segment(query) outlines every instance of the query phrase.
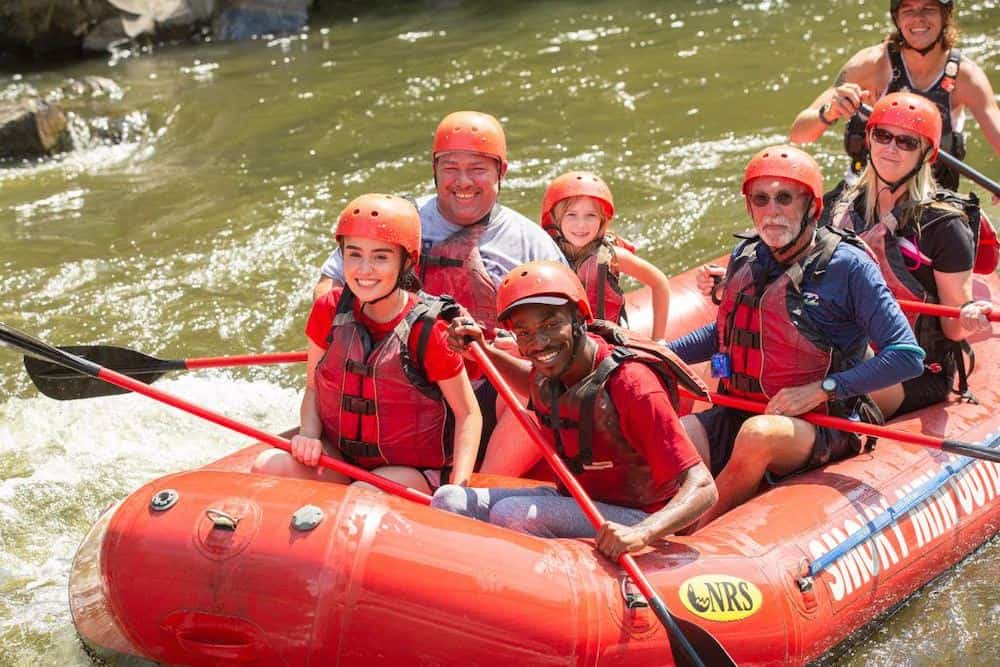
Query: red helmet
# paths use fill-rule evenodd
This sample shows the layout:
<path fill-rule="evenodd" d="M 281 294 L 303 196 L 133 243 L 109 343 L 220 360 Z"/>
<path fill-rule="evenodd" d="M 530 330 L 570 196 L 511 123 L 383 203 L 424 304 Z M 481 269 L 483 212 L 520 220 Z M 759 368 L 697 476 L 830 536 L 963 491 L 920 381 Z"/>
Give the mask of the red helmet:
<path fill-rule="evenodd" d="M 409 255 L 414 265 L 418 262 L 421 244 L 421 229 L 419 215 L 416 208 L 409 200 L 392 195 L 371 193 L 362 195 L 350 202 L 339 216 L 334 235 L 339 243 L 344 236 L 354 236 L 382 241 L 398 245 Z"/>
<path fill-rule="evenodd" d="M 887 95 L 878 100 L 873 108 L 866 125 L 866 133 L 878 125 L 893 125 L 910 131 L 926 139 L 932 146 L 928 162 L 934 162 L 937 158 L 942 130 L 942 120 L 940 112 L 934 103 L 922 96 L 907 92 L 895 92 Z"/>
<path fill-rule="evenodd" d="M 435 134 L 432 151 L 432 158 L 436 159 L 439 154 L 452 151 L 471 151 L 491 156 L 500 162 L 500 176 L 504 175 L 508 166 L 505 134 L 500 122 L 493 116 L 485 113 L 473 111 L 459 111 L 447 115 L 439 124 Z"/>
<path fill-rule="evenodd" d="M 763 149 L 750 159 L 746 169 L 742 185 L 742 194 L 748 195 L 751 181 L 763 177 L 779 177 L 798 182 L 811 191 L 816 208 L 815 215 L 818 219 L 823 207 L 823 180 L 822 173 L 817 163 L 810 155 L 799 149 L 788 145 L 778 145 Z"/>
<path fill-rule="evenodd" d="M 519 306 L 529 304 L 562 305 L 572 302 L 576 304 L 578 312 L 589 322 L 593 317 L 585 289 L 576 274 L 567 265 L 552 261 L 533 261 L 512 269 L 501 282 L 497 291 L 497 309 L 499 321 L 504 321 L 511 310 Z"/>
<path fill-rule="evenodd" d="M 557 226 L 552 214 L 552 210 L 558 202 L 568 198 L 579 196 L 586 196 L 591 197 L 599 201 L 603 207 L 606 219 L 610 221 L 614 214 L 614 205 L 611 191 L 605 182 L 598 176 L 590 172 L 580 171 L 574 171 L 559 176 L 550 183 L 544 194 L 541 211 L 541 226 L 546 229 Z"/>

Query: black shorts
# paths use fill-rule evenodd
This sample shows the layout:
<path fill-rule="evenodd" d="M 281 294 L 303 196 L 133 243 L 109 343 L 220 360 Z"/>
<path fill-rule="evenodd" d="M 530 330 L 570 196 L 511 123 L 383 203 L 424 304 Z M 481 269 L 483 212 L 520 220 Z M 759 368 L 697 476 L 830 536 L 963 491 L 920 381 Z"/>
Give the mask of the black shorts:
<path fill-rule="evenodd" d="M 956 372 L 954 364 L 947 364 L 937 372 L 925 368 L 924 372 L 919 376 L 903 382 L 904 399 L 895 413 L 896 416 L 908 413 L 924 407 L 946 401 L 953 388 Z"/>
<path fill-rule="evenodd" d="M 713 477 L 717 477 L 730 459 L 736 438 L 745 421 L 756 414 L 736 410 L 721 406 L 714 406 L 708 410 L 694 414 L 705 430 L 708 438 L 711 460 L 711 472 Z M 809 458 L 804 466 L 796 472 L 802 472 L 861 453 L 863 444 L 860 436 L 837 429 L 815 426 L 816 436 Z"/>

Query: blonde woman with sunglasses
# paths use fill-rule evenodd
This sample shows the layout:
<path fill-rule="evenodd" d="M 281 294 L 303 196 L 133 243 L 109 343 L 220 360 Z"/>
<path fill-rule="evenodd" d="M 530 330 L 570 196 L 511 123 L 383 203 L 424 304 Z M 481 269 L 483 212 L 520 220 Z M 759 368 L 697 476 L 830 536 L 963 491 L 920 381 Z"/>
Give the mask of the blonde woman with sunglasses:
<path fill-rule="evenodd" d="M 960 319 L 911 314 L 907 317 L 925 354 L 923 375 L 872 394 L 886 417 L 911 411 L 947 399 L 952 390 L 969 400 L 975 400 L 968 392 L 963 349 L 969 349 L 964 340 L 969 335 L 989 328 L 990 303 L 972 299 L 972 271 L 975 260 L 977 220 L 969 221 L 978 214 L 977 203 L 939 188 L 930 169 L 938 154 L 941 132 L 941 117 L 936 107 L 924 97 L 909 93 L 893 93 L 882 98 L 874 107 L 865 130 L 870 157 L 856 184 L 848 189 L 834 208 L 831 218 L 833 225 L 855 231 L 873 249 L 887 284 L 896 298 L 934 302 L 962 308 Z"/>

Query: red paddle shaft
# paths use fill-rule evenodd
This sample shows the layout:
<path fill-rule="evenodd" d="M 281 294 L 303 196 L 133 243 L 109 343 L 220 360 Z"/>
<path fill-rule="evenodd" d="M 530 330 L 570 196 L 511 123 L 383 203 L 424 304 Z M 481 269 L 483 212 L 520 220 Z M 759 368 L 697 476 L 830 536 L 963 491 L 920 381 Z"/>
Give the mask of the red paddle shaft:
<path fill-rule="evenodd" d="M 898 300 L 898 303 L 903 311 L 942 317 L 957 318 L 960 316 L 960 308 L 955 306 L 947 306 L 939 304 L 927 303 L 910 300 Z M 992 322 L 1000 322 L 1000 309 L 996 309 L 986 315 L 987 319 Z"/>
<path fill-rule="evenodd" d="M 241 355 L 217 357 L 190 358 L 184 360 L 185 367 L 189 369 L 223 367 L 269 364 L 280 364 L 305 362 L 307 358 L 307 352 L 290 352 L 288 353 L 281 353 L 250 355 Z"/>
<path fill-rule="evenodd" d="M 881 437 L 897 441 L 938 449 L 952 453 L 996 462 L 1000 462 L 1000 451 L 979 445 L 895 429 L 889 427 L 841 418 L 815 412 L 795 416 L 812 424 L 875 437 Z M 698 400 L 710 401 L 714 404 L 748 412 L 763 414 L 767 405 L 762 402 L 719 393 L 711 393 L 707 399 L 682 390 L 684 394 Z"/>

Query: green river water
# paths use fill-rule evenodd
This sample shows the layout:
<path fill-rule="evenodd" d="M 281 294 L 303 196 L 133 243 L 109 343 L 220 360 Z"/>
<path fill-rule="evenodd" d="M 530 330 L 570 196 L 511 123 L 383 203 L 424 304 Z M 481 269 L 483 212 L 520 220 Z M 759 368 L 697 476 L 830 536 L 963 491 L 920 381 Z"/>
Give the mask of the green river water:
<path fill-rule="evenodd" d="M 617 228 L 669 275 L 716 256 L 733 245 L 730 234 L 748 226 L 738 188 L 743 167 L 754 151 L 784 138 L 792 120 L 856 49 L 879 40 L 888 25 L 887 2 L 823 1 L 498 3 L 443 1 L 398 4 L 317 16 L 300 36 L 233 43 L 164 46 L 47 69 L 0 73 L 0 100 L 59 89 L 71 78 L 106 76 L 119 88 L 99 97 L 66 93 L 78 148 L 52 161 L 0 168 L 0 320 L 57 344 L 107 342 L 170 358 L 299 349 L 311 288 L 332 243 L 329 232 L 334 216 L 349 199 L 368 190 L 421 194 L 432 190 L 429 150 L 435 124 L 449 111 L 474 107 L 499 116 L 507 128 L 511 167 L 501 201 L 534 218 L 547 180 L 569 169 L 594 169 L 610 181 L 618 207 Z M 239 448 L 246 439 L 134 395 L 63 403 L 38 396 L 11 350 L 0 350 L 0 665 L 88 665 L 71 624 L 66 592 L 70 563 L 78 542 L 103 509 L 149 479 L 211 460 Z M 850 648 L 823 659 L 827 663 L 917 665 L 991 662 L 1000 634 L 1000 541 L 995 539 Z M 278 431 L 295 423 L 302 379 L 298 367 L 177 374 L 157 385 L 261 428 Z M 959 2 L 964 51 L 1000 86 L 1000 2 Z M 830 133 L 814 148 L 831 186 L 844 168 L 839 133 Z M 970 118 L 969 162 L 996 179 L 1000 165 Z M 124 141 L 110 145 L 97 138 L 99 126 L 112 121 L 121 126 Z M 1000 207 L 986 206 L 996 220 Z"/>

